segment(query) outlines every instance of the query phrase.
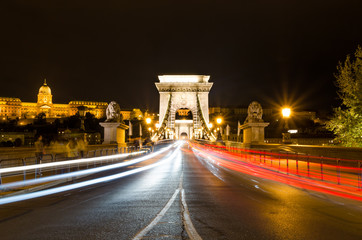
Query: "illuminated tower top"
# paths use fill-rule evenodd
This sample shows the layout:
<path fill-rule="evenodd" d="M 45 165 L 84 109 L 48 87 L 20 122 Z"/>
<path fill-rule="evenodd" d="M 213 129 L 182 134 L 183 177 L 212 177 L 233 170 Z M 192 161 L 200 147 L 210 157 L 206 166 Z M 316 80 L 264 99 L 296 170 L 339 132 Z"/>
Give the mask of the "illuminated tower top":
<path fill-rule="evenodd" d="M 207 83 L 210 77 L 209 75 L 159 75 L 158 77 L 161 83 Z"/>
<path fill-rule="evenodd" d="M 51 90 L 49 86 L 47 85 L 46 80 L 47 79 L 44 79 L 44 83 L 43 84 L 40 88 L 39 90 L 39 94 L 46 94 L 51 95 Z"/>
<path fill-rule="evenodd" d="M 37 100 L 38 105 L 45 105 L 50 107 L 51 104 L 52 106 L 52 96 L 50 87 L 47 85 L 46 80 L 45 78 L 42 86 L 40 87 L 38 95 L 38 102 Z"/>

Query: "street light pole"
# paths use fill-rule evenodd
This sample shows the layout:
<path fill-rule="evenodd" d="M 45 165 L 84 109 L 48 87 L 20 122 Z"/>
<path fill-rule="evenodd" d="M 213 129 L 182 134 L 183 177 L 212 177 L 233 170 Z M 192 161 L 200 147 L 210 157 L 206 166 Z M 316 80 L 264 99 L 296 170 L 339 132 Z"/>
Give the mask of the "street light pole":
<path fill-rule="evenodd" d="M 147 125 L 150 126 L 150 125 L 152 121 L 153 120 L 149 117 L 147 117 L 146 120 L 145 119 Z M 151 138 L 152 137 L 151 134 L 151 127 L 148 127 L 148 131 Z"/>
<path fill-rule="evenodd" d="M 218 135 L 217 139 L 220 140 L 221 139 L 222 141 L 221 130 L 221 126 L 223 119 L 220 117 L 219 116 L 216 120 L 216 122 L 219 127 Z"/>
<path fill-rule="evenodd" d="M 290 119 L 291 113 L 291 109 L 287 107 L 283 108 L 282 109 L 282 115 L 285 122 L 284 125 L 285 132 L 283 133 L 282 134 L 282 142 L 285 143 L 291 143 L 291 137 L 289 132 L 288 131 L 289 127 L 288 122 L 289 117 Z"/>

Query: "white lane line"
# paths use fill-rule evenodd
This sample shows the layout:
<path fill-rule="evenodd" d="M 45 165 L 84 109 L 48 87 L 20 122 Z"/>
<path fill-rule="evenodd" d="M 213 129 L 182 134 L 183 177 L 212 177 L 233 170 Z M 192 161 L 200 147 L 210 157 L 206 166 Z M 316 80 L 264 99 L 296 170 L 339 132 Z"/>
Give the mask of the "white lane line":
<path fill-rule="evenodd" d="M 185 196 L 185 192 L 183 188 L 183 177 L 184 173 L 183 170 L 180 179 L 180 183 L 179 188 L 181 189 L 181 193 L 180 196 L 181 200 L 182 216 L 183 224 L 188 235 L 191 240 L 202 240 L 201 236 L 199 235 L 194 226 L 192 222 L 188 208 L 186 203 Z"/>
<path fill-rule="evenodd" d="M 202 239 L 196 230 L 192 223 L 190 215 L 185 199 L 185 193 L 183 188 L 181 191 L 181 198 L 183 210 L 183 219 L 185 227 L 186 230 L 191 240 L 202 240 Z"/>
<path fill-rule="evenodd" d="M 197 232 L 193 224 L 192 223 L 189 211 L 186 202 L 185 197 L 185 193 L 183 187 L 183 170 L 180 177 L 180 182 L 179 187 L 174 193 L 166 205 L 160 212 L 153 220 L 150 224 L 140 231 L 133 239 L 134 240 L 141 240 L 161 219 L 172 205 L 178 193 L 181 191 L 180 197 L 181 201 L 182 213 L 182 220 L 188 235 L 191 240 L 203 240 Z M 177 156 L 180 156 L 180 152 L 179 155 Z"/>
<path fill-rule="evenodd" d="M 134 240 L 138 240 L 142 239 L 144 235 L 154 227 L 165 214 L 169 208 L 170 208 L 174 201 L 176 197 L 180 190 L 178 187 L 166 205 L 157 215 L 150 224 L 140 231 L 133 239 Z"/>

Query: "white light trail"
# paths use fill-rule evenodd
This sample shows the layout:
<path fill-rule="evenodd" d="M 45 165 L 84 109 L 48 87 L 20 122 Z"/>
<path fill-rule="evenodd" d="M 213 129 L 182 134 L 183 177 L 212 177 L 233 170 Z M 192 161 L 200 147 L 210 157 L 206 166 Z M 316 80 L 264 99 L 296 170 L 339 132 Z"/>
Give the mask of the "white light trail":
<path fill-rule="evenodd" d="M 69 173 L 62 174 L 34 179 L 29 180 L 10 183 L 0 185 L 0 190 L 4 190 L 13 188 L 26 186 L 31 185 L 40 184 L 40 183 L 53 181 L 67 178 L 80 176 L 109 170 L 123 167 L 135 164 L 144 161 L 148 160 L 166 151 L 172 147 L 174 146 L 172 144 L 171 146 L 163 148 L 162 149 L 158 151 L 142 157 L 130 160 L 126 162 L 118 163 L 100 167 Z"/>
<path fill-rule="evenodd" d="M 56 162 L 39 164 L 24 166 L 6 168 L 0 169 L 0 174 L 12 172 L 24 171 L 29 170 L 46 168 L 51 167 L 67 165 L 71 165 L 83 163 L 99 161 L 106 160 L 116 159 L 128 157 L 128 156 L 139 155 L 147 151 L 138 151 L 140 152 L 130 153 L 118 154 L 106 156 L 95 157 L 91 158 L 87 158 L 72 160 Z"/>
<path fill-rule="evenodd" d="M 108 176 L 95 179 L 69 185 L 55 188 L 51 189 L 44 190 L 37 192 L 30 193 L 14 196 L 3 198 L 0 199 L 0 205 L 2 205 L 16 202 L 45 196 L 57 193 L 59 193 L 80 188 L 83 187 L 100 183 L 117 179 L 134 174 L 140 172 L 156 167 L 169 161 L 174 158 L 177 154 L 180 148 L 181 144 L 179 142 L 175 151 L 168 157 L 164 160 L 160 161 L 156 163 L 124 172 Z"/>

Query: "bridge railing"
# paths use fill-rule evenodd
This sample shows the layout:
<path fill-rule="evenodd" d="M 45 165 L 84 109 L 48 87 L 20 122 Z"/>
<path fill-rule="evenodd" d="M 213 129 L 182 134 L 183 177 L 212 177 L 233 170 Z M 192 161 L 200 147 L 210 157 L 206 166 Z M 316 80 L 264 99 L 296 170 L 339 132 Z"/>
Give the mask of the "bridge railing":
<path fill-rule="evenodd" d="M 37 164 L 37 159 L 35 155 L 31 156 L 15 158 L 0 159 L 0 184 L 18 181 L 21 180 L 34 179 L 44 175 L 45 176 L 54 175 L 67 172 L 71 172 L 96 167 L 123 161 L 137 155 L 150 153 L 152 149 L 148 148 L 139 148 L 132 146 L 120 150 L 119 148 L 104 148 L 87 151 L 86 155 L 81 158 L 79 151 L 76 157 L 69 158 L 66 153 L 60 153 L 44 154 L 41 160 L 41 164 L 54 163 L 59 163 L 53 166 L 42 168 L 36 168 Z M 9 168 L 30 166 L 32 165 L 36 167 L 24 170 L 7 172 L 1 172 Z M 74 164 L 73 163 L 65 164 L 71 160 L 76 160 L 79 159 L 85 160 Z M 117 155 L 115 158 L 101 158 L 94 160 L 97 157 Z M 92 161 L 87 161 L 87 159 L 92 159 Z M 133 155 L 128 155 L 132 153 L 136 153 Z"/>
<path fill-rule="evenodd" d="M 244 148 L 240 146 L 227 146 L 204 141 L 197 141 L 198 144 L 211 149 L 222 154 L 227 154 L 239 160 L 257 165 L 261 167 L 269 169 L 278 173 L 297 176 L 327 183 L 330 183 L 347 186 L 355 188 L 362 189 L 362 160 L 356 160 L 318 156 L 302 153 L 287 151 L 264 149 Z"/>

